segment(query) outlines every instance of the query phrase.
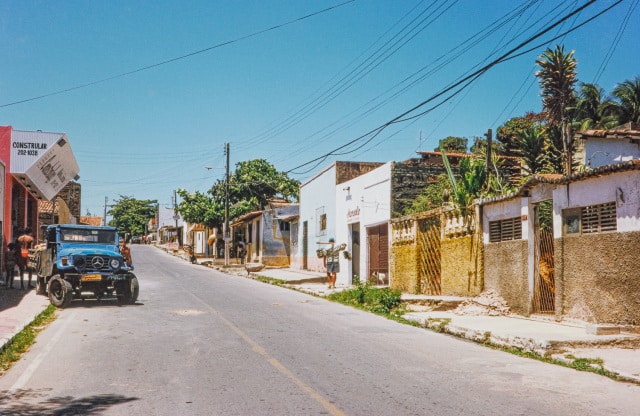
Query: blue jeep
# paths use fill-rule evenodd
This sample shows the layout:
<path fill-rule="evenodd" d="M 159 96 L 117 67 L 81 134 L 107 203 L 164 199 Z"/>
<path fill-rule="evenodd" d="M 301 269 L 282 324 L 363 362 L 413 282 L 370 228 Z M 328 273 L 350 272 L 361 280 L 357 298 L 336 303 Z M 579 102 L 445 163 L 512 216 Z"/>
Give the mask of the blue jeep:
<path fill-rule="evenodd" d="M 139 283 L 132 271 L 134 267 L 128 267 L 119 250 L 119 237 L 117 229 L 113 227 L 64 224 L 54 224 L 45 228 L 45 243 L 37 247 L 33 256 L 35 264 L 33 266 L 37 273 L 36 288 L 38 294 L 48 295 L 51 303 L 57 307 L 64 308 L 74 299 L 82 299 L 89 297 L 100 299 L 106 296 L 116 295 L 120 304 L 135 304 L 139 293 Z"/>

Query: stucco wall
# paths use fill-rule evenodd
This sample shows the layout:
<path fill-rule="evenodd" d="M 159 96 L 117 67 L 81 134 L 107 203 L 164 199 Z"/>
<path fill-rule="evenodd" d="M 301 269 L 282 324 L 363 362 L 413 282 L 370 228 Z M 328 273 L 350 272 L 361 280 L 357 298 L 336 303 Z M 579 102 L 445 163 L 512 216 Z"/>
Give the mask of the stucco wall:
<path fill-rule="evenodd" d="M 477 235 L 467 235 L 462 237 L 448 238 L 441 240 L 441 281 L 442 295 L 457 296 L 475 296 L 482 292 L 483 288 L 482 243 Z"/>
<path fill-rule="evenodd" d="M 528 246 L 526 240 L 518 240 L 505 242 L 487 244 L 484 248 L 484 284 L 485 290 L 494 290 L 505 300 L 512 311 L 517 314 L 528 315 L 530 309 L 528 295 L 528 280 L 527 275 L 528 271 Z"/>
<path fill-rule="evenodd" d="M 415 243 L 411 242 L 393 244 L 391 248 L 389 270 L 392 277 L 390 281 L 390 288 L 400 290 L 405 293 L 419 293 L 418 275 L 419 271 L 417 256 L 418 248 Z"/>
<path fill-rule="evenodd" d="M 567 317 L 597 323 L 630 324 L 640 325 L 640 257 L 637 252 L 640 245 L 640 232 L 627 232 L 625 233 L 606 233 L 566 237 L 559 242 L 563 247 L 562 262 L 564 266 L 563 281 L 563 294 L 562 313 Z"/>

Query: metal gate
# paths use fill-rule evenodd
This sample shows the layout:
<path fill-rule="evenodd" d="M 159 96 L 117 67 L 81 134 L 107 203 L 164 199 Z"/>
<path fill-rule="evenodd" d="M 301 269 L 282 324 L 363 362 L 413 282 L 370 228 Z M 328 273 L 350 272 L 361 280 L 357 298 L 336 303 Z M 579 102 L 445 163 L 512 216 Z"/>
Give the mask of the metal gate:
<path fill-rule="evenodd" d="M 535 208 L 536 221 L 535 222 L 535 233 L 534 274 L 534 289 L 532 305 L 533 313 L 555 313 L 555 288 L 554 265 L 554 246 L 552 215 L 552 200 L 547 200 L 537 204 Z"/>
<path fill-rule="evenodd" d="M 427 218 L 418 220 L 417 250 L 418 266 L 419 267 L 418 274 L 419 293 L 429 295 L 441 295 L 441 255 L 440 242 L 441 236 L 439 215 Z"/>

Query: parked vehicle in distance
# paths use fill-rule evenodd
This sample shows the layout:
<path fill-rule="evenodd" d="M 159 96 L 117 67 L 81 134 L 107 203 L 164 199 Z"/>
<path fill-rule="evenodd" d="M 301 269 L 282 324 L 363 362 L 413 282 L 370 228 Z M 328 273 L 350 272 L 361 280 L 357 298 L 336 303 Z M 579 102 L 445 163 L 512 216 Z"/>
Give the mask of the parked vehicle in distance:
<path fill-rule="evenodd" d="M 142 237 L 140 236 L 133 236 L 131 239 L 131 243 L 134 244 L 140 244 L 142 241 Z"/>
<path fill-rule="evenodd" d="M 51 303 L 57 307 L 64 308 L 74 299 L 93 298 L 100 299 L 106 296 L 117 296 L 118 301 L 123 304 L 132 304 L 136 302 L 139 292 L 139 284 L 132 267 L 127 266 L 119 249 L 119 234 L 115 227 L 65 224 L 55 224 L 44 228 L 45 243 L 37 246 L 33 255 L 33 267 L 36 272 L 36 290 L 38 294 L 48 295 Z"/>

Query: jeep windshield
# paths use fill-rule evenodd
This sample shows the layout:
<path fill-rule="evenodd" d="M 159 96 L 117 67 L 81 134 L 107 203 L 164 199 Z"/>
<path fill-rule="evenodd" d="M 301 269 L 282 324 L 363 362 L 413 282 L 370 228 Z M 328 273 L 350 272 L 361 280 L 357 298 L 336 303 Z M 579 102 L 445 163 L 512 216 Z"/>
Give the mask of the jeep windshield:
<path fill-rule="evenodd" d="M 116 245 L 118 244 L 117 237 L 117 232 L 113 230 L 77 229 L 73 228 L 60 228 L 60 242 L 69 243 L 88 243 L 99 244 Z"/>

